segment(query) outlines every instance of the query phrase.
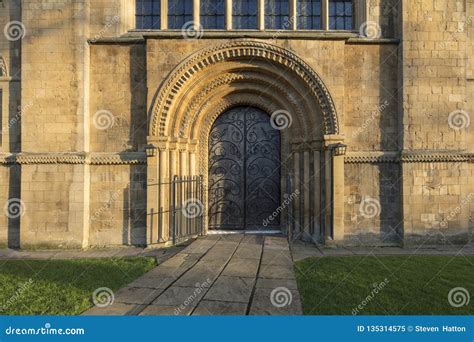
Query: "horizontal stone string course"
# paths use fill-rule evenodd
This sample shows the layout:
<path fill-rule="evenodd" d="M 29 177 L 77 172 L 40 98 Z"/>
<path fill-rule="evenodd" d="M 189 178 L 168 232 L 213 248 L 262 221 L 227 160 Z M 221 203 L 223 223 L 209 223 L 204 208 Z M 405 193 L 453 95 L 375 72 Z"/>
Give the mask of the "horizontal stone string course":
<path fill-rule="evenodd" d="M 99 165 L 146 165 L 146 154 L 143 152 L 128 152 L 126 153 L 46 153 L 40 154 L 36 153 L 0 154 L 0 164 L 76 164 Z M 414 154 L 401 154 L 397 152 L 350 152 L 346 155 L 344 160 L 346 164 L 381 163 L 422 163 L 445 162 L 461 162 L 474 163 L 474 153 L 436 153 L 428 154 L 424 153 Z"/>
<path fill-rule="evenodd" d="M 474 153 L 448 153 L 444 152 L 422 153 L 412 153 L 386 152 L 350 152 L 346 155 L 344 160 L 346 164 L 380 163 L 425 163 L 448 162 L 467 162 L 471 163 L 474 162 Z"/>
<path fill-rule="evenodd" d="M 146 165 L 146 154 L 143 152 L 128 152 L 124 153 L 29 153 L 7 154 L 0 154 L 0 164 L 18 164 L 22 165 L 35 164 L 74 164 L 97 165 Z"/>
<path fill-rule="evenodd" d="M 0 77 L 8 77 L 8 70 L 5 58 L 4 57 L 0 55 Z"/>

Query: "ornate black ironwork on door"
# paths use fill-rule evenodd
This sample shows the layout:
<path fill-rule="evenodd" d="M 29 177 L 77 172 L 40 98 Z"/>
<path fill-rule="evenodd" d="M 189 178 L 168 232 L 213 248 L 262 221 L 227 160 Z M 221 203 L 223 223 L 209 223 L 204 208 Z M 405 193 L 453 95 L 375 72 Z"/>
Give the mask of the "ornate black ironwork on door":
<path fill-rule="evenodd" d="M 280 204 L 280 132 L 271 126 L 269 116 L 264 112 L 256 108 L 248 107 L 238 107 L 230 110 L 221 115 L 214 123 L 209 138 L 209 229 L 246 229 L 279 228 L 280 220 L 278 208 Z"/>

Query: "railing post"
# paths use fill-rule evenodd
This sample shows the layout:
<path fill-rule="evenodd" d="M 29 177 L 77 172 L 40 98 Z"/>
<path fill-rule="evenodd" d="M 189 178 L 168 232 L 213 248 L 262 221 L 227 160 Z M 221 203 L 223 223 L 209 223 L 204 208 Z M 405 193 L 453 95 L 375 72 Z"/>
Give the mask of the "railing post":
<path fill-rule="evenodd" d="M 172 222 L 171 221 L 172 237 L 173 245 L 177 244 L 176 243 L 176 186 L 178 178 L 177 176 L 174 176 L 172 182 L 172 191 L 171 198 L 172 196 L 171 206 L 170 206 Z"/>

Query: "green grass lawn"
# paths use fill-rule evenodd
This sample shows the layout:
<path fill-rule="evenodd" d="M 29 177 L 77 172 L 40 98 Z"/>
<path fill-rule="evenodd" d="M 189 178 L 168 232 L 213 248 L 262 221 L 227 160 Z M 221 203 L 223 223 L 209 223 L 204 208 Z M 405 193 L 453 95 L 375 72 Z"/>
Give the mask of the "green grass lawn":
<path fill-rule="evenodd" d="M 107 287 L 115 291 L 132 281 L 155 266 L 154 258 L 136 257 L 138 258 L 120 258 L 40 261 L 41 260 L 0 260 L 0 315 L 77 315 L 92 306 L 92 294 L 97 288 Z"/>
<path fill-rule="evenodd" d="M 451 289 L 458 287 L 466 288 L 470 295 L 474 296 L 474 257 L 452 256 L 393 256 L 388 257 L 372 256 L 356 256 L 352 257 L 335 257 L 313 258 L 306 259 L 295 264 L 298 284 L 305 314 L 310 315 L 464 315 L 474 315 L 474 298 L 468 304 L 458 308 L 451 306 L 448 300 L 448 295 Z M 458 302 L 454 296 L 454 305 Z M 462 301 L 462 296 L 457 299 Z"/>

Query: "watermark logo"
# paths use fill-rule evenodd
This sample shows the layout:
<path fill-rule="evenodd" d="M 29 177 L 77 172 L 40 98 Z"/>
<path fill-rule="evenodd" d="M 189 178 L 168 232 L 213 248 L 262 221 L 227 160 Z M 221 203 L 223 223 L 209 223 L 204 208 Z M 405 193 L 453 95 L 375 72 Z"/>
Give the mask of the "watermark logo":
<path fill-rule="evenodd" d="M 202 202 L 198 199 L 193 198 L 186 200 L 183 204 L 182 211 L 184 216 L 187 218 L 196 218 L 202 216 L 203 210 L 203 206 Z"/>
<path fill-rule="evenodd" d="M 100 287 L 102 288 L 98 288 L 93 292 L 92 296 L 92 300 L 95 306 L 102 308 L 112 305 L 115 299 L 115 297 L 113 292 L 110 288 L 104 287 Z"/>
<path fill-rule="evenodd" d="M 361 312 L 360 311 L 364 310 L 367 305 L 388 285 L 389 281 L 386 277 L 383 281 L 374 283 L 372 285 L 372 289 L 371 291 L 357 307 L 352 309 L 352 315 L 357 315 Z"/>
<path fill-rule="evenodd" d="M 21 216 L 25 213 L 26 209 L 26 207 L 24 203 L 21 199 L 17 198 L 12 198 L 7 201 L 4 207 L 4 211 L 7 217 L 11 219 L 13 219 L 17 218 Z"/>
<path fill-rule="evenodd" d="M 451 210 L 450 211 L 446 218 L 440 222 L 440 224 L 441 228 L 445 228 L 448 227 L 449 223 L 448 224 L 449 221 L 454 219 L 457 215 L 461 213 L 463 207 L 470 204 L 474 199 L 474 193 L 470 193 L 470 194 L 462 199 L 460 205 L 457 206 Z"/>
<path fill-rule="evenodd" d="M 457 308 L 468 305 L 470 301 L 470 295 L 469 291 L 465 288 L 461 287 L 458 287 L 451 289 L 448 294 L 448 301 L 451 306 Z"/>
<path fill-rule="evenodd" d="M 183 38 L 188 39 L 198 39 L 202 37 L 204 32 L 203 28 L 200 24 L 193 21 L 189 21 L 184 24 L 181 30 Z"/>
<path fill-rule="evenodd" d="M 8 41 L 17 41 L 24 38 L 26 34 L 26 30 L 25 26 L 22 22 L 18 21 L 10 21 L 5 25 L 4 30 L 4 34 Z"/>
<path fill-rule="evenodd" d="M 462 130 L 468 128 L 470 125 L 470 118 L 469 114 L 465 111 L 461 110 L 457 110 L 452 112 L 451 112 L 448 117 L 448 123 L 451 128 L 455 130 Z"/>
<path fill-rule="evenodd" d="M 204 291 L 210 287 L 212 283 L 211 279 L 207 278 L 203 283 L 196 283 L 195 285 L 195 289 L 191 295 L 187 297 L 185 301 L 180 306 L 175 309 L 174 313 L 176 316 L 181 314 L 183 310 L 184 310 L 197 299 L 200 294 L 206 292 Z"/>
<path fill-rule="evenodd" d="M 30 278 L 29 280 L 25 282 L 20 285 L 12 296 L 8 299 L 0 310 L 0 312 L 6 310 L 12 306 L 22 295 L 27 289 L 31 287 L 33 283 L 33 279 Z"/>
<path fill-rule="evenodd" d="M 381 209 L 381 205 L 380 203 L 377 199 L 367 196 L 365 197 L 364 197 L 359 206 L 359 211 L 362 216 L 366 218 L 374 218 L 380 215 Z"/>
<path fill-rule="evenodd" d="M 289 306 L 292 302 L 293 297 L 291 292 L 288 288 L 284 287 L 278 287 L 273 290 L 272 291 L 270 295 L 270 300 L 273 306 L 279 308 L 286 307 L 284 306 Z"/>
<path fill-rule="evenodd" d="M 286 198 L 280 206 L 267 218 L 263 221 L 263 226 L 267 227 L 273 220 L 278 217 L 283 210 L 289 206 L 300 193 L 298 189 L 293 192 L 293 193 L 289 195 L 290 196 L 286 195 L 285 194 Z"/>
<path fill-rule="evenodd" d="M 362 123 L 359 128 L 352 133 L 352 137 L 354 138 L 361 134 L 374 123 L 374 121 L 380 117 L 384 111 L 388 108 L 389 104 L 389 103 L 386 99 L 376 110 L 371 113 L 370 117 L 366 118 Z"/>
<path fill-rule="evenodd" d="M 360 26 L 359 31 L 360 36 L 362 36 L 372 40 L 373 39 L 377 39 L 381 37 L 382 36 L 382 32 L 381 28 L 379 24 L 373 21 L 368 21 L 366 22 L 365 22 Z"/>
<path fill-rule="evenodd" d="M 116 15 L 110 20 L 104 26 L 99 32 L 99 33 L 95 35 L 93 39 L 91 39 L 91 42 L 94 43 L 96 42 L 105 36 L 106 32 L 114 25 L 120 22 L 120 16 Z"/>
<path fill-rule="evenodd" d="M 292 123 L 292 117 L 290 113 L 288 111 L 284 110 L 278 110 L 274 112 L 273 112 L 270 119 L 270 123 L 273 128 L 277 130 L 282 130 L 291 127 Z"/>
<path fill-rule="evenodd" d="M 106 110 L 99 110 L 94 114 L 93 119 L 93 124 L 97 129 L 101 130 L 105 130 L 110 128 L 114 126 L 115 122 L 115 118 L 113 114 L 110 111 Z"/>

